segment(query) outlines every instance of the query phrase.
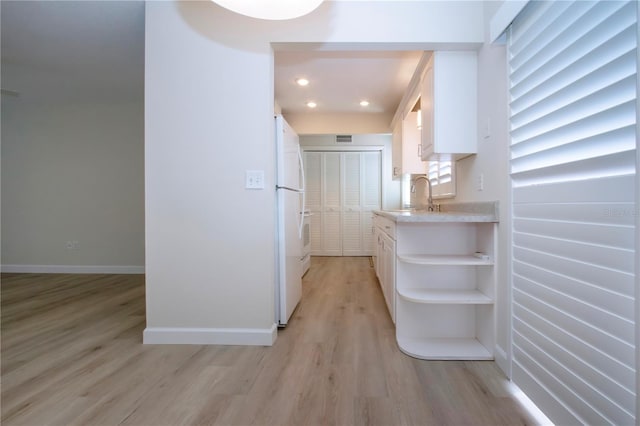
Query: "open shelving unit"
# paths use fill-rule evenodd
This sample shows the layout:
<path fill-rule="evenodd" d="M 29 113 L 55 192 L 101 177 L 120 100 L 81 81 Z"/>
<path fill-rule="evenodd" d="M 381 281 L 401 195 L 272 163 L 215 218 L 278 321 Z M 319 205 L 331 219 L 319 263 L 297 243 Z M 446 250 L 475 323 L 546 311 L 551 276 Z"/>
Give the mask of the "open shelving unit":
<path fill-rule="evenodd" d="M 399 262 L 422 265 L 492 265 L 493 261 L 490 259 L 479 258 L 473 255 L 468 255 L 464 254 L 458 255 L 445 255 L 423 254 L 411 254 L 407 255 L 398 255 Z"/>
<path fill-rule="evenodd" d="M 436 289 L 409 288 L 398 290 L 398 295 L 403 299 L 414 303 L 435 304 L 493 304 L 493 299 L 477 290 L 458 290 Z"/>
<path fill-rule="evenodd" d="M 405 337 L 398 337 L 398 343 L 404 353 L 417 358 L 426 359 L 449 360 L 491 360 L 495 358 L 492 353 L 476 339 L 466 338 L 432 338 L 426 339 Z"/>
<path fill-rule="evenodd" d="M 396 334 L 398 344 L 401 350 L 411 356 L 422 359 L 459 360 L 488 360 L 494 358 L 493 352 L 495 337 L 495 311 L 494 307 L 495 283 L 496 226 L 493 222 L 463 223 L 441 223 L 397 224 L 396 311 Z"/>

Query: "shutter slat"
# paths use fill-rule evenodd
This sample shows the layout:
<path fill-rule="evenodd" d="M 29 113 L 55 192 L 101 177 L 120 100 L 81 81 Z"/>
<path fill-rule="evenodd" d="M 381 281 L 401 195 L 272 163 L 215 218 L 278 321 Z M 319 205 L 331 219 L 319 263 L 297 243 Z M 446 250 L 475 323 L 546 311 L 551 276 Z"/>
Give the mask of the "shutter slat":
<path fill-rule="evenodd" d="M 513 139 L 513 144 L 515 148 L 519 144 L 525 143 L 529 145 L 544 146 L 556 146 L 560 145 L 565 141 L 573 141 L 587 138 L 591 136 L 600 134 L 635 125 L 635 101 L 627 101 L 627 102 L 617 105 L 587 117 L 574 121 L 568 121 L 564 127 L 555 127 L 538 129 L 537 132 L 531 132 L 518 138 L 518 133 Z"/>
<path fill-rule="evenodd" d="M 594 69 L 588 64 L 593 63 L 595 58 L 601 58 L 602 63 L 609 62 L 611 57 L 618 55 L 618 50 L 612 49 L 621 43 L 620 34 L 628 30 L 635 22 L 634 17 L 631 13 L 634 9 L 630 3 L 620 9 L 621 2 L 600 2 L 598 8 L 593 10 L 589 17 L 598 24 L 594 27 L 589 27 L 593 22 L 579 22 L 579 29 L 575 26 L 565 29 L 564 33 L 565 39 L 557 39 L 546 45 L 536 46 L 535 55 L 516 69 L 514 65 L 518 61 L 515 56 L 510 62 L 512 73 L 512 90 L 518 96 L 527 91 L 527 88 L 534 87 L 540 82 L 553 75 L 560 74 L 562 70 L 581 67 L 576 73 L 589 72 Z M 610 10 L 603 10 L 613 8 L 613 14 L 609 17 Z"/>
<path fill-rule="evenodd" d="M 635 186 L 634 175 L 613 176 L 568 182 L 558 182 L 519 187 L 513 189 L 513 205 L 524 203 L 572 203 L 601 202 L 604 210 L 617 208 L 617 203 L 624 202 L 635 203 Z M 634 214 L 635 209 L 629 214 Z"/>
<path fill-rule="evenodd" d="M 575 336 L 578 336 L 589 344 L 599 349 L 615 362 L 611 360 L 611 364 L 620 363 L 634 372 L 633 366 L 635 355 L 635 350 L 633 345 L 627 343 L 599 328 L 595 328 L 572 315 L 554 307 L 530 295 L 521 289 L 517 288 L 514 292 L 514 307 L 521 306 L 525 307 L 545 318 L 563 330 Z M 513 330 L 518 332 L 517 326 Z"/>
<path fill-rule="evenodd" d="M 608 416 L 628 420 L 631 413 L 623 408 L 622 405 L 632 405 L 635 397 L 634 392 L 614 381 L 609 377 L 583 360 L 580 353 L 573 353 L 567 350 L 561 342 L 556 341 L 546 334 L 545 329 L 541 331 L 524 322 L 518 322 L 519 327 L 526 336 L 527 340 L 538 348 L 544 347 L 547 355 L 556 360 L 555 370 L 562 372 L 567 379 L 566 384 L 573 389 L 584 387 L 590 388 L 591 399 L 598 401 L 596 408 L 599 412 L 604 413 Z M 619 405 L 611 400 L 613 396 L 623 404 Z M 596 379 L 588 382 L 581 377 L 588 377 Z"/>
<path fill-rule="evenodd" d="M 561 89 L 547 90 L 542 86 L 537 86 L 539 90 L 531 91 L 519 97 L 510 103 L 512 118 L 511 123 L 513 128 L 519 127 L 523 121 L 529 120 L 528 116 L 542 116 L 553 110 L 580 99 L 605 87 L 635 74 L 636 60 L 634 49 L 630 49 L 626 54 L 617 57 L 592 72 L 587 74 Z M 545 84 L 551 85 L 549 79 Z"/>
<path fill-rule="evenodd" d="M 622 272 L 633 273 L 634 269 L 634 251 L 621 248 L 616 248 L 570 241 L 557 238 L 552 238 L 514 232 L 513 239 L 514 245 L 544 252 L 557 256 Z"/>
<path fill-rule="evenodd" d="M 518 281 L 519 286 L 518 290 L 529 295 L 546 304 L 547 306 L 572 317 L 582 323 L 582 327 L 590 331 L 599 330 L 624 343 L 633 339 L 635 329 L 633 320 L 625 319 L 612 312 L 609 312 L 571 297 L 566 294 L 562 294 L 553 288 L 544 285 L 535 281 L 531 278 L 522 276 L 515 274 L 513 279 Z"/>
<path fill-rule="evenodd" d="M 601 203 L 546 203 L 542 204 L 520 204 L 514 205 L 513 212 L 514 221 L 521 219 L 548 221 L 552 221 L 573 222 L 577 224 L 612 225 L 616 227 L 623 227 L 627 233 L 633 234 L 635 210 L 635 203 L 609 203 L 605 204 Z"/>
<path fill-rule="evenodd" d="M 546 335 L 555 342 L 573 354 L 578 354 L 584 361 L 595 369 L 601 372 L 606 371 L 609 380 L 623 388 L 632 391 L 635 384 L 633 374 L 633 370 L 626 365 L 614 359 L 596 347 L 584 341 L 580 338 L 558 327 L 553 323 L 538 313 L 530 310 L 519 304 L 514 304 L 514 320 L 521 321 L 536 330 L 546 330 Z"/>
<path fill-rule="evenodd" d="M 601 157 L 591 158 L 584 160 L 547 165 L 543 163 L 537 168 L 530 168 L 524 171 L 512 173 L 513 183 L 514 187 L 518 187 L 524 185 L 534 185 L 557 182 L 561 182 L 576 181 L 618 175 L 627 175 L 634 172 L 635 168 L 634 150 L 630 150 Z M 606 166 L 607 170 L 603 170 L 597 166 Z"/>
<path fill-rule="evenodd" d="M 617 247 L 629 250 L 634 250 L 635 246 L 635 240 L 633 231 L 633 227 L 625 226 L 617 226 L 598 224 L 588 224 L 572 221 L 540 220 L 521 218 L 514 215 L 514 231 L 521 233 L 558 238 L 585 243 L 613 247 Z"/>
<path fill-rule="evenodd" d="M 551 140 L 540 138 L 529 143 L 523 143 L 512 147 L 512 171 L 519 171 L 522 163 L 526 163 L 537 158 L 572 158 L 576 159 L 589 158 L 635 149 L 635 126 L 631 125 L 575 140 L 555 138 Z"/>
<path fill-rule="evenodd" d="M 590 11 L 590 9 L 597 7 L 594 2 L 555 2 L 546 10 L 544 15 L 540 15 L 539 18 L 545 25 L 539 25 L 526 32 L 518 41 L 513 43 L 511 47 L 511 53 L 515 55 L 510 64 L 514 71 L 514 80 L 516 77 L 515 71 L 525 63 L 530 61 L 539 54 L 541 50 L 550 48 L 549 43 L 564 33 L 569 29 L 573 29 L 569 33 L 574 37 L 579 37 L 582 33 L 576 30 L 574 25 L 578 20 L 584 19 L 584 15 Z"/>
<path fill-rule="evenodd" d="M 579 301 L 594 306 L 598 306 L 608 312 L 611 312 L 627 321 L 633 322 L 634 308 L 634 300 L 633 296 L 627 296 L 584 282 L 575 280 L 554 271 L 545 270 L 536 265 L 532 265 L 520 261 L 514 262 L 513 271 L 517 276 L 528 277 L 538 282 L 552 282 L 555 290 Z"/>
<path fill-rule="evenodd" d="M 569 258 L 556 256 L 552 254 L 538 251 L 528 248 L 518 247 L 514 247 L 514 257 L 520 262 L 536 266 L 544 270 L 553 271 L 574 280 L 585 282 L 594 287 L 602 287 L 608 291 L 630 297 L 634 296 L 634 291 L 633 275 L 622 271 L 612 271 L 611 269 L 601 266 L 589 264 Z"/>
<path fill-rule="evenodd" d="M 577 410 L 585 424 L 607 424 L 613 420 L 613 424 L 631 424 L 633 417 L 629 412 L 613 402 L 608 396 L 598 392 L 587 382 L 580 377 L 572 373 L 571 369 L 567 367 L 571 362 L 563 364 L 554 359 L 555 352 L 551 350 L 552 346 L 547 343 L 543 349 L 533 344 L 533 342 L 522 334 L 519 334 L 519 348 L 528 355 L 531 360 L 535 360 L 536 365 L 544 369 L 547 374 L 557 382 L 562 383 L 562 387 L 567 391 L 562 393 L 563 399 L 573 399 L 572 404 Z M 592 405 L 591 401 L 596 401 Z"/>
<path fill-rule="evenodd" d="M 594 91 L 585 91 L 575 99 L 571 99 L 566 93 L 554 95 L 557 99 L 548 99 L 550 102 L 542 108 L 533 108 L 526 110 L 518 117 L 513 116 L 511 133 L 514 140 L 526 139 L 528 134 L 539 134 L 545 131 L 567 125 L 597 114 L 601 111 L 606 111 L 634 100 L 635 75 L 627 68 L 622 74 L 626 77 Z"/>

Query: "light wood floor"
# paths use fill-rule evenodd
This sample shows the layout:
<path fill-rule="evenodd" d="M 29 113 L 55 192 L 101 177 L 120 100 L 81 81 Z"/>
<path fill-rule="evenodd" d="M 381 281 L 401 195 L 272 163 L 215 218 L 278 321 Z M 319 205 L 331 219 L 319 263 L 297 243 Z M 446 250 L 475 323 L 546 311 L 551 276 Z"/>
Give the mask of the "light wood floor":
<path fill-rule="evenodd" d="M 288 327 L 281 331 L 274 347 L 167 345 L 141 345 L 141 337 L 144 326 L 144 276 L 127 275 L 71 275 L 3 274 L 1 287 L 2 309 L 2 359 L 1 420 L 3 425 L 251 425 L 513 425 L 534 423 L 507 391 L 507 381 L 493 362 L 419 361 L 402 354 L 396 346 L 393 327 L 368 258 L 315 258 L 303 282 L 303 299 Z"/>

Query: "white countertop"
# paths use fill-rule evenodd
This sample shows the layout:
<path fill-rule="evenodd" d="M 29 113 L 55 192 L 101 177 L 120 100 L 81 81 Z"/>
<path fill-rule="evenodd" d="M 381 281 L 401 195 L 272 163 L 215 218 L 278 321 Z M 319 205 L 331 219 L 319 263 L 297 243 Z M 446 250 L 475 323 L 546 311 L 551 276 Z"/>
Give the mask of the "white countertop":
<path fill-rule="evenodd" d="M 441 212 L 430 212 L 423 210 L 415 210 L 411 209 L 405 210 L 374 210 L 374 213 L 390 219 L 397 223 L 446 222 L 498 222 L 498 202 L 480 202 L 478 203 L 459 203 L 441 204 Z"/>

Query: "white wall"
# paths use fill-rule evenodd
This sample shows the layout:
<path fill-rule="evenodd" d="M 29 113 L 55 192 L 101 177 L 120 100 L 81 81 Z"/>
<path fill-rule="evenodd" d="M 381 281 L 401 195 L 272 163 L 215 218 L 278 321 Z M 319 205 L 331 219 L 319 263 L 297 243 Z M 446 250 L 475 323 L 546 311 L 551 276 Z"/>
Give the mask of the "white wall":
<path fill-rule="evenodd" d="M 372 147 L 381 149 L 381 173 L 382 209 L 400 209 L 400 185 L 401 181 L 399 179 L 393 180 L 392 175 L 392 163 L 391 152 L 392 138 L 390 134 L 356 134 L 352 135 L 352 143 L 347 144 L 343 143 L 337 143 L 335 135 L 327 134 L 321 134 L 317 135 L 300 135 L 300 143 L 303 148 L 317 147 L 328 150 L 358 150 L 358 147 Z"/>
<path fill-rule="evenodd" d="M 499 201 L 500 217 L 498 241 L 500 253 L 498 267 L 498 281 L 496 310 L 497 322 L 497 334 L 496 343 L 498 347 L 497 362 L 505 372 L 509 373 L 510 345 L 510 278 L 508 271 L 507 253 L 510 249 L 509 220 L 510 193 L 509 182 L 508 84 L 506 45 L 492 45 L 489 41 L 489 21 L 503 1 L 484 1 L 485 42 L 478 52 L 478 154 L 464 159 L 457 162 L 457 196 L 453 201 Z M 477 183 L 479 175 L 483 175 L 484 187 L 482 191 L 478 190 Z M 486 130 L 487 122 L 490 130 L 488 136 Z"/>
<path fill-rule="evenodd" d="M 374 113 L 288 113 L 284 115 L 288 123 L 301 134 L 377 134 L 391 133 L 390 124 L 394 114 Z"/>
<path fill-rule="evenodd" d="M 43 99 L 29 91 L 35 84 L 26 70 L 19 70 L 20 79 L 7 64 L 3 64 L 3 84 L 19 92 L 21 96 L 2 96 L 2 270 L 6 272 L 85 272 L 142 273 L 144 269 L 144 226 L 143 113 L 142 92 L 137 99 L 81 99 L 59 95 L 52 99 Z M 60 84 L 67 77 L 48 74 L 46 86 Z M 72 250 L 67 248 L 67 241 L 75 242 Z"/>
<path fill-rule="evenodd" d="M 360 1 L 356 2 L 327 2 L 310 15 L 294 21 L 268 22 L 238 16 L 210 2 L 149 2 L 146 7 L 145 136 L 147 323 L 145 343 L 239 343 L 270 344 L 274 336 L 274 235 L 275 212 L 274 198 L 273 53 L 270 43 L 309 42 L 308 48 L 380 49 L 384 47 L 402 50 L 443 46 L 469 46 L 482 41 L 482 4 L 478 2 L 377 2 Z M 244 190 L 244 170 L 265 170 L 266 190 Z"/>

